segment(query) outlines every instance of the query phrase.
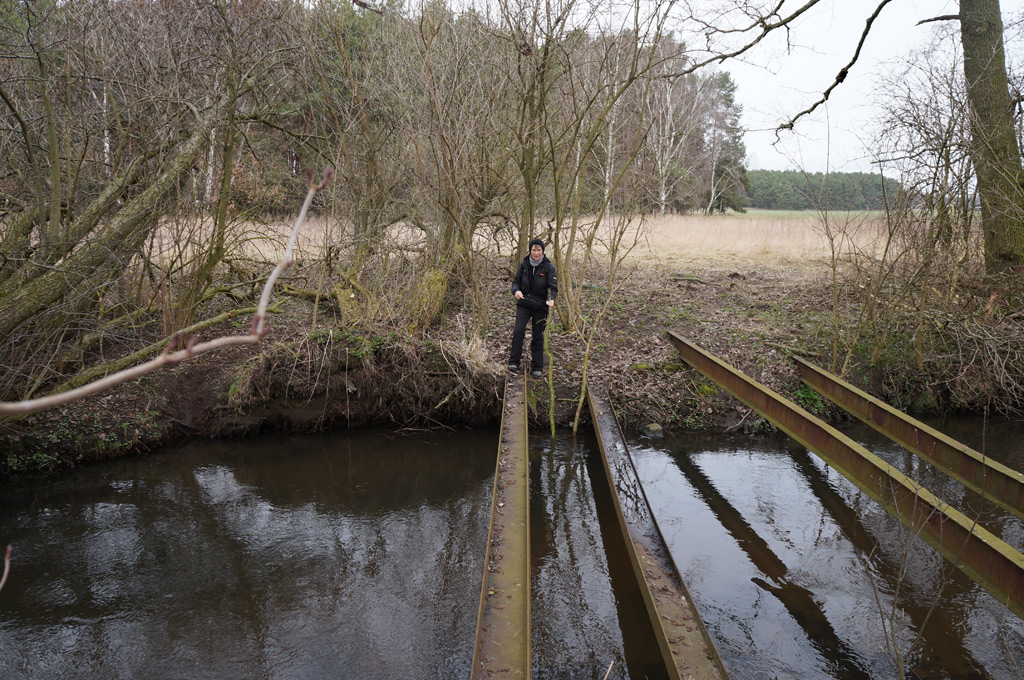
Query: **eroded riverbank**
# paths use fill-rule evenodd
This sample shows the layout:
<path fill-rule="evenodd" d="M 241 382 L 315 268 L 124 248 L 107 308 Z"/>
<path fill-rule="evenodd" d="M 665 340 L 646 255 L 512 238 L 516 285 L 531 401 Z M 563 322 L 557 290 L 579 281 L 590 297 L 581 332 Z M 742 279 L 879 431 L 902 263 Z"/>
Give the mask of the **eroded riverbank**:
<path fill-rule="evenodd" d="M 192 436 L 233 436 L 270 431 L 309 431 L 331 426 L 387 425 L 398 429 L 490 424 L 497 423 L 513 311 L 507 272 L 495 263 L 484 283 L 486 294 L 481 299 L 466 290 L 451 290 L 438 324 L 419 333 L 392 327 L 370 328 L 337 320 L 326 303 L 314 310 L 313 301 L 285 296 L 263 346 L 218 351 L 126 384 L 83 402 L 4 424 L 0 434 L 0 464 L 7 473 L 54 469 L 150 449 Z M 768 263 L 738 258 L 726 260 L 666 259 L 640 263 L 606 306 L 609 290 L 595 282 L 582 288 L 585 324 L 581 334 L 567 332 L 555 317 L 550 335 L 553 372 L 531 382 L 530 413 L 535 423 L 547 423 L 552 410 L 557 424 L 574 422 L 585 368 L 589 380 L 604 382 L 627 431 L 655 421 L 667 431 L 769 431 L 773 428 L 681 362 L 664 333 L 675 329 L 771 388 L 826 418 L 840 415 L 801 385 L 791 354 L 797 352 L 826 366 L 849 355 L 851 372 L 858 384 L 904 408 L 935 412 L 983 408 L 999 383 L 984 389 L 985 364 L 937 360 L 919 368 L 913 338 L 894 320 L 884 354 L 876 356 L 872 335 L 845 337 L 847 316 L 856 313 L 855 292 L 833 288 L 828 271 L 818 264 Z M 236 332 L 229 322 L 206 335 Z M 604 275 L 598 267 L 589 279 L 599 283 Z"/>

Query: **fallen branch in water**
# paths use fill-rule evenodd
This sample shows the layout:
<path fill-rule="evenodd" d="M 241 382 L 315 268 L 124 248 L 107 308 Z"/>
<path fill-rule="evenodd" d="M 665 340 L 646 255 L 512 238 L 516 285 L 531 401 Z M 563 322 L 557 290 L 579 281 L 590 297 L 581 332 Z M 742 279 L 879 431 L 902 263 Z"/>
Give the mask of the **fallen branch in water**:
<path fill-rule="evenodd" d="M 0 576 L 0 589 L 1 591 L 7 579 L 9 573 L 10 565 L 10 560 L 13 548 L 12 549 L 12 545 L 9 544 L 6 549 L 4 561 L 4 567 L 2 576 Z"/>
<path fill-rule="evenodd" d="M 148 362 L 122 370 L 75 389 L 39 398 L 13 402 L 0 402 L 0 415 L 25 415 L 75 401 L 170 365 L 180 363 L 203 353 L 229 346 L 259 344 L 269 330 L 265 325 L 268 306 L 275 283 L 282 273 L 293 264 L 292 251 L 314 196 L 326 185 L 334 170 L 327 167 L 322 181 L 315 184 L 312 170 L 308 171 L 308 192 L 291 233 L 284 254 L 266 281 L 248 334 L 228 336 L 200 343 L 198 336 L 190 336 L 182 338 L 180 334 L 175 335 L 161 354 Z M 184 348 L 175 351 L 171 349 L 183 344 Z"/>

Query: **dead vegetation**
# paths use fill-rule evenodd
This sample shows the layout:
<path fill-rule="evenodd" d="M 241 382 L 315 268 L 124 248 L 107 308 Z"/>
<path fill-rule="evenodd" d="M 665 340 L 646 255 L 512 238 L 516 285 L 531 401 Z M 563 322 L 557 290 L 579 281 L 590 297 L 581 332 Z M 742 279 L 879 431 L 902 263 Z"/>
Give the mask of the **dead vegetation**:
<path fill-rule="evenodd" d="M 573 423 L 585 377 L 604 383 L 627 428 L 657 422 L 668 430 L 766 431 L 772 428 L 682 362 L 664 336 L 670 328 L 821 416 L 832 412 L 800 384 L 791 354 L 807 356 L 902 408 L 919 410 L 988 409 L 1015 415 L 1021 404 L 1021 316 L 1010 303 L 1018 293 L 1011 286 L 983 294 L 989 284 L 935 255 L 924 261 L 917 247 L 894 231 L 887 248 L 878 249 L 877 227 L 852 226 L 873 238 L 856 241 L 836 222 L 831 237 L 849 244 L 841 257 L 808 256 L 812 244 L 828 237 L 813 219 L 800 218 L 797 225 L 769 226 L 751 216 L 693 220 L 659 221 L 630 255 L 619 279 L 609 287 L 608 260 L 597 253 L 578 271 L 581 330 L 570 330 L 559 312 L 551 318 L 552 382 L 530 380 L 530 408 L 536 425 Z M 323 261 L 306 255 L 283 277 L 271 319 L 273 341 L 261 348 L 237 347 L 122 385 L 101 398 L 6 424 L 2 433 L 7 469 L 47 468 L 147 448 L 183 436 L 248 434 L 265 428 L 306 430 L 334 426 L 452 427 L 496 421 L 512 319 L 508 255 L 478 251 L 475 287 L 464 280 L 448 286 L 437 321 L 424 329 L 411 324 L 406 308 L 423 277 L 413 254 L 391 253 L 359 283 L 378 301 L 370 315 L 365 305 L 346 309 L 329 293 L 337 282 L 326 275 Z M 759 249 L 757 243 L 779 244 L 778 231 L 790 232 L 793 251 Z M 231 334 L 240 322 L 232 318 L 203 332 L 208 338 Z M 725 236 L 726 243 L 711 254 L 698 252 L 710 232 Z M 227 297 L 210 311 L 234 309 Z M 730 236 L 730 229 L 746 234 L 744 242 Z M 775 229 L 773 239 L 755 232 Z"/>

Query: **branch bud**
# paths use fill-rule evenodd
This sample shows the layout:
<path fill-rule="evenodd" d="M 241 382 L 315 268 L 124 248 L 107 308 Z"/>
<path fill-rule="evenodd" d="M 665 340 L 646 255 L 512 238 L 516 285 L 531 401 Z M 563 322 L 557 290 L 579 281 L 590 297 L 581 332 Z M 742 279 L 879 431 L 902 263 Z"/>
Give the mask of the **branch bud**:
<path fill-rule="evenodd" d="M 329 166 L 325 170 L 323 179 L 316 187 L 318 191 L 324 188 L 334 173 L 333 167 Z"/>
<path fill-rule="evenodd" d="M 163 352 L 165 354 L 169 354 L 176 350 L 180 343 L 180 333 L 176 332 L 171 338 L 168 343 Z"/>

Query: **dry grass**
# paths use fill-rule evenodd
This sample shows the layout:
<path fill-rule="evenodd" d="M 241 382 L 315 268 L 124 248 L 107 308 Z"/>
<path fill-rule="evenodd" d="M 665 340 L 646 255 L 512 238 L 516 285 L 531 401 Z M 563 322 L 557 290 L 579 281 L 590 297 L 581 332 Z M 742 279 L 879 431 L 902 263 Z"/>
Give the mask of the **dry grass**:
<path fill-rule="evenodd" d="M 880 213 L 831 213 L 827 230 L 822 215 L 814 212 L 752 210 L 745 214 L 645 216 L 642 221 L 635 221 L 622 241 L 627 245 L 638 239 L 630 257 L 646 260 L 747 260 L 756 262 L 819 263 L 830 259 L 829 233 L 842 258 L 855 251 L 861 254 L 876 255 L 886 233 L 885 216 Z M 247 222 L 233 225 L 231 255 L 272 262 L 279 256 L 291 227 L 285 220 L 276 220 L 265 223 Z M 317 258 L 323 254 L 327 244 L 336 244 L 342 237 L 343 226 L 332 220 L 314 217 L 308 220 L 296 246 L 297 257 Z M 210 224 L 190 224 L 185 227 L 165 223 L 156 237 L 152 255 L 159 262 L 189 243 L 201 243 L 211 230 Z M 390 228 L 387 239 L 391 246 L 416 249 L 423 246 L 423 235 L 405 224 Z M 605 218 L 599 243 L 606 243 L 616 221 Z M 481 250 L 494 250 L 487 234 L 481 233 L 477 245 Z M 502 243 L 498 250 L 505 250 L 510 244 Z M 597 252 L 605 249 L 598 245 Z"/>
<path fill-rule="evenodd" d="M 743 259 L 772 262 L 785 261 L 821 262 L 829 259 L 831 251 L 827 235 L 831 234 L 841 257 L 855 252 L 874 254 L 883 242 L 886 231 L 884 215 L 874 214 L 830 214 L 827 230 L 822 216 L 815 213 L 761 211 L 757 213 L 714 215 L 678 215 L 648 218 L 645 225 L 646 243 L 637 249 L 637 254 L 665 260 L 702 258 L 723 259 Z"/>

